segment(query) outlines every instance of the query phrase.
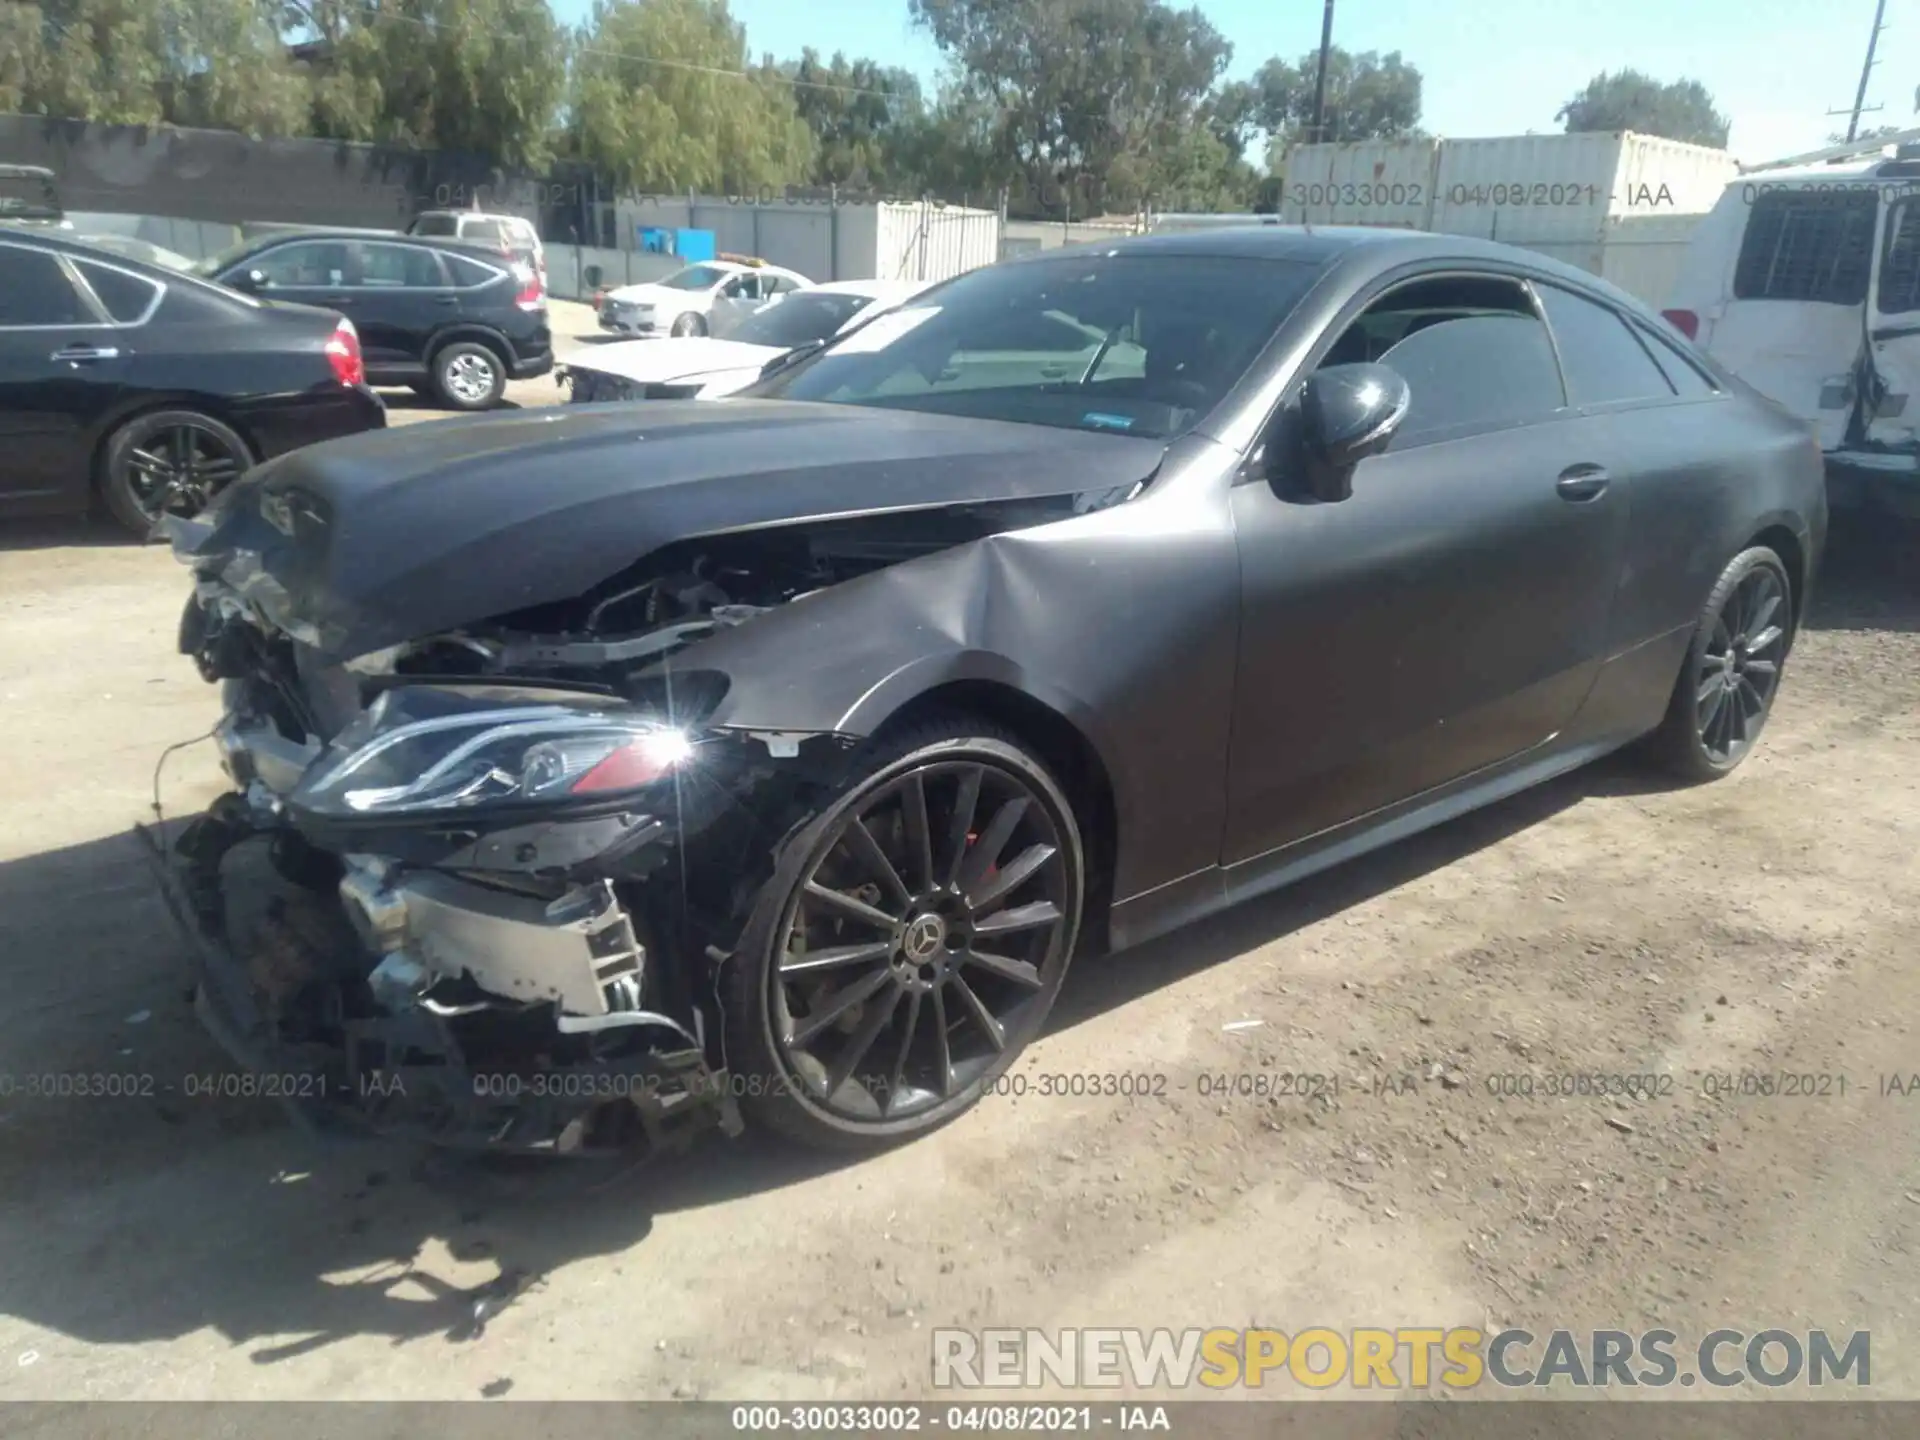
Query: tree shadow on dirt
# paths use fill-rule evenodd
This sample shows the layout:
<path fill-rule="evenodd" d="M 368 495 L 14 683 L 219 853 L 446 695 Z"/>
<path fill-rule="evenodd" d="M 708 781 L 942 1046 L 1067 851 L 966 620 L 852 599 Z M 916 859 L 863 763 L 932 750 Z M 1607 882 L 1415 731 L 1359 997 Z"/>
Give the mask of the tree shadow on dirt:
<path fill-rule="evenodd" d="M 104 516 L 65 516 L 0 521 L 0 552 L 78 548 L 131 548 L 146 542 Z"/>

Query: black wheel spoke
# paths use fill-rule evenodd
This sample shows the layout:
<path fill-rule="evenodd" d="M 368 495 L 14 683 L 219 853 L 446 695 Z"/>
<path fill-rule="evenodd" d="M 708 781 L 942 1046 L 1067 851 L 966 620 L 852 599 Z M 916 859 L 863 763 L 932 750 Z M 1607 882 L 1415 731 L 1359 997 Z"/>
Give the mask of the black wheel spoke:
<path fill-rule="evenodd" d="M 891 1111 L 902 1091 L 906 1068 L 913 1046 L 919 1022 L 923 1000 L 922 992 L 909 993 L 907 1014 L 903 1024 L 901 1037 L 889 1078 L 886 1094 L 886 1108 Z"/>
<path fill-rule="evenodd" d="M 806 896 L 836 911 L 846 917 L 859 920 L 877 929 L 890 932 L 897 926 L 899 917 L 888 914 L 851 895 L 810 880 L 805 887 Z"/>
<path fill-rule="evenodd" d="M 961 975 L 954 974 L 949 983 L 958 994 L 966 1011 L 989 1040 L 996 1052 L 1004 1049 L 1006 1041 L 1005 1029 Z"/>
<path fill-rule="evenodd" d="M 891 955 L 893 947 L 890 939 L 855 945 L 840 946 L 788 955 L 782 961 L 779 968 L 782 975 L 808 974 L 859 963 L 884 961 Z"/>
<path fill-rule="evenodd" d="M 904 913 L 912 904 L 913 896 L 878 843 L 862 821 L 856 818 L 850 822 L 846 834 L 851 848 L 864 864 L 871 876 L 879 881 L 894 899 L 900 912 Z"/>
<path fill-rule="evenodd" d="M 1028 962 L 977 949 L 966 951 L 965 960 L 1022 985 L 1036 989 L 1041 988 L 1044 982 L 1038 968 Z"/>
<path fill-rule="evenodd" d="M 912 885 L 921 892 L 931 891 L 936 886 L 924 779 L 922 773 L 914 772 L 904 785 L 901 794 L 903 830 Z"/>
<path fill-rule="evenodd" d="M 1035 844 L 1028 847 L 1009 864 L 999 869 L 977 893 L 969 893 L 967 898 L 977 911 L 990 911 L 1041 870 L 1057 854 L 1054 846 L 1046 844 Z"/>
<path fill-rule="evenodd" d="M 1050 901 L 1036 901 L 1028 904 L 1007 909 L 979 920 L 974 927 L 974 934 L 979 937 L 998 936 L 1057 924 L 1062 918 L 1059 908 Z"/>
<path fill-rule="evenodd" d="M 1724 677 L 1718 670 L 1710 671 L 1697 690 L 1697 704 L 1704 706 L 1717 695 L 1723 694 L 1725 689 Z"/>
<path fill-rule="evenodd" d="M 951 1045 L 949 1032 L 950 1022 L 942 989 L 935 989 L 932 993 L 936 1035 L 935 1056 L 935 1078 L 940 1098 L 947 1098 L 952 1094 L 954 1078 Z"/>
<path fill-rule="evenodd" d="M 971 894 L 997 863 L 1016 827 L 1027 811 L 1029 803 L 1025 797 L 1017 797 L 1004 803 L 968 851 L 956 883 L 962 894 Z"/>
<path fill-rule="evenodd" d="M 1782 639 L 1784 632 L 1780 626 L 1768 626 L 1757 634 L 1750 637 L 1747 648 L 1750 654 L 1760 654 L 1770 649 Z M 1749 669 L 1753 662 L 1749 661 Z"/>
<path fill-rule="evenodd" d="M 803 1047 L 817 1038 L 852 1010 L 892 982 L 893 978 L 889 969 L 880 968 L 827 997 L 796 1026 L 792 1036 L 792 1043 Z"/>
<path fill-rule="evenodd" d="M 959 778 L 957 794 L 949 825 L 947 854 L 945 862 L 945 881 L 950 886 L 955 885 L 968 849 L 968 837 L 972 830 L 985 769 L 977 764 L 966 768 Z"/>
<path fill-rule="evenodd" d="M 889 984 L 870 1004 L 858 1030 L 849 1038 L 827 1079 L 825 1094 L 830 1099 L 852 1076 L 894 1014 L 902 993 L 898 984 Z"/>
<path fill-rule="evenodd" d="M 1747 676 L 1758 676 L 1770 679 L 1777 674 L 1777 666 L 1774 661 L 1764 660 L 1749 660 L 1741 667 Z"/>
<path fill-rule="evenodd" d="M 1769 582 L 1765 587 L 1764 598 L 1757 601 L 1743 628 L 1748 638 L 1749 649 L 1762 648 L 1758 634 L 1778 627 L 1771 627 L 1770 622 L 1781 601 L 1781 597 Z"/>

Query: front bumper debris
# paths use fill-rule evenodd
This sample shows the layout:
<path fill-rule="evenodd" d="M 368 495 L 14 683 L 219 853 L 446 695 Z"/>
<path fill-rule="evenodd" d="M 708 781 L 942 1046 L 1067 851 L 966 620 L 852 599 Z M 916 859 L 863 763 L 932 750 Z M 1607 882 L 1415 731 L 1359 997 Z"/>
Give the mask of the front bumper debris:
<path fill-rule="evenodd" d="M 606 995 L 635 994 L 643 954 L 621 912 L 577 905 L 542 924 L 529 909 L 514 912 L 489 950 L 485 932 L 499 917 L 463 908 L 462 882 L 439 875 L 413 876 L 401 897 L 381 888 L 383 877 L 350 871 L 342 892 L 365 896 L 363 908 L 284 879 L 267 857 L 274 837 L 255 828 L 243 798 L 231 794 L 192 822 L 135 827 L 170 912 L 188 942 L 197 1017 L 237 1065 L 261 1078 L 259 1094 L 277 1097 L 301 1127 L 320 1134 L 382 1136 L 465 1150 L 572 1155 L 675 1151 L 714 1127 L 732 1136 L 743 1128 L 725 1069 L 710 1065 L 700 1039 L 671 1018 L 633 1008 L 570 1016 L 559 1000 L 583 1001 L 568 970 L 569 943 L 596 966 Z M 457 947 L 464 939 L 496 967 L 486 981 L 502 990 L 515 1030 L 487 1029 L 498 1006 L 468 979 L 476 1004 L 437 1002 L 423 984 L 434 946 Z M 407 952 L 392 951 L 376 966 L 377 927 L 411 902 L 415 936 L 430 958 L 409 978 Z M 573 1063 L 557 1061 L 514 1037 L 543 1031 L 577 1054 Z M 357 979 L 380 1003 L 356 1006 L 314 997 L 353 993 Z M 616 1053 L 584 1053 L 607 1034 L 627 1041 Z M 513 994 L 515 979 L 542 992 Z"/>

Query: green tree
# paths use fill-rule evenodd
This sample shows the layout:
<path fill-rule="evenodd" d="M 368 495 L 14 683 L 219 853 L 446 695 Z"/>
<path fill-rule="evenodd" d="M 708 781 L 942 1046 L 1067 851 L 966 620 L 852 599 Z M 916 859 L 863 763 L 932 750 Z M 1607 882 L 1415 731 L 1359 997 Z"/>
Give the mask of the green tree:
<path fill-rule="evenodd" d="M 0 109 L 108 123 L 204 125 L 270 134 L 299 133 L 307 127 L 308 101 L 304 85 L 287 58 L 276 24 L 278 5 L 256 0 L 5 0 L 0 5 Z"/>
<path fill-rule="evenodd" d="M 1327 142 L 1408 138 L 1418 135 L 1422 100 L 1422 75 L 1397 52 L 1353 54 L 1334 46 L 1329 52 L 1320 137 Z M 1318 57 L 1313 51 L 1292 64 L 1276 57 L 1267 61 L 1248 84 L 1247 115 L 1282 147 L 1315 140 L 1311 132 Z"/>
<path fill-rule="evenodd" d="M 536 168 L 551 158 L 551 136 L 566 86 L 567 37 L 544 0 L 291 0 L 285 7 L 289 27 L 319 43 L 308 67 L 315 132 L 327 137 L 477 153 L 506 168 Z"/>
<path fill-rule="evenodd" d="M 791 83 L 794 106 L 818 145 L 812 178 L 815 184 L 867 185 L 894 192 L 908 188 L 914 179 L 912 150 L 918 128 L 925 122 L 926 104 L 917 78 L 907 70 L 883 67 L 868 59 L 851 60 L 838 51 L 826 62 L 809 46 L 798 59 L 780 67 L 781 76 Z"/>
<path fill-rule="evenodd" d="M 771 66 L 749 67 L 744 28 L 733 20 L 724 0 L 599 0 L 579 34 L 567 126 L 570 150 L 624 187 L 645 191 L 742 193 L 806 180 L 812 171 L 817 143 L 795 104 L 792 90 Z"/>
<path fill-rule="evenodd" d="M 1128 205 L 1189 175 L 1195 127 L 1206 130 L 1201 109 L 1231 58 L 1231 46 L 1196 8 L 1176 9 L 1162 0 L 911 0 L 911 13 L 956 65 L 955 103 L 968 106 L 975 123 L 987 125 L 983 152 L 994 177 L 1011 186 L 1026 213 L 1060 214 L 1071 195 L 1075 212 Z"/>
<path fill-rule="evenodd" d="M 1728 141 L 1730 120 L 1718 111 L 1709 92 L 1696 79 L 1664 83 L 1631 68 L 1614 73 L 1601 72 L 1561 108 L 1554 118 L 1565 122 L 1565 133 L 1631 131 L 1722 149 Z"/>

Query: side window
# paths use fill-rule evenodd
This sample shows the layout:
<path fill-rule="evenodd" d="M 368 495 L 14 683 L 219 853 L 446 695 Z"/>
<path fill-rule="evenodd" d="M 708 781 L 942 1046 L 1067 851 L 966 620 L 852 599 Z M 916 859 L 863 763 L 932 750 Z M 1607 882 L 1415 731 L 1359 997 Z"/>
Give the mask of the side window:
<path fill-rule="evenodd" d="M 1901 202 L 1893 206 L 1889 220 L 1878 285 L 1876 307 L 1882 314 L 1909 313 L 1920 309 L 1920 207 L 1910 202 Z"/>
<path fill-rule="evenodd" d="M 1556 338 L 1571 404 L 1582 406 L 1671 398 L 1675 390 L 1622 318 L 1604 306 L 1553 285 L 1541 284 L 1536 287 Z"/>
<path fill-rule="evenodd" d="M 1789 189 L 1760 194 L 1753 202 L 1735 269 L 1734 292 L 1737 299 L 1777 299 L 1853 305 L 1861 304 L 1866 296 L 1878 197 L 1874 190 L 1842 190 Z"/>
<path fill-rule="evenodd" d="M 465 287 L 482 285 L 498 279 L 501 272 L 487 265 L 461 256 L 445 255 L 443 259 L 450 272 L 454 286 Z"/>
<path fill-rule="evenodd" d="M 443 288 L 447 282 L 441 271 L 438 257 L 433 251 L 409 246 L 368 243 L 360 246 L 361 269 L 359 283 L 370 288 Z"/>
<path fill-rule="evenodd" d="M 1674 345 L 1661 336 L 1643 327 L 1635 327 L 1635 332 L 1649 351 L 1676 393 L 1685 398 L 1702 398 L 1719 393 L 1719 387 Z"/>
<path fill-rule="evenodd" d="M 1548 419 L 1567 404 L 1547 327 L 1538 317 L 1524 288 L 1514 280 L 1490 276 L 1462 276 L 1413 281 L 1385 294 L 1346 327 L 1320 362 L 1322 368 L 1351 363 L 1380 363 L 1398 372 L 1411 391 L 1410 410 L 1391 444 L 1394 451 L 1478 432 Z"/>
<path fill-rule="evenodd" d="M 101 323 L 69 281 L 53 254 L 0 243 L 0 328 L 39 326 L 90 325 Z"/>
<path fill-rule="evenodd" d="M 344 242 L 325 241 L 288 244 L 261 253 L 245 264 L 243 268 L 261 271 L 270 287 L 327 287 L 347 284 L 350 271 L 348 248 Z"/>
<path fill-rule="evenodd" d="M 146 318 L 159 298 L 164 288 L 158 283 L 122 270 L 77 259 L 73 262 L 112 320 L 120 324 L 135 324 Z"/>

